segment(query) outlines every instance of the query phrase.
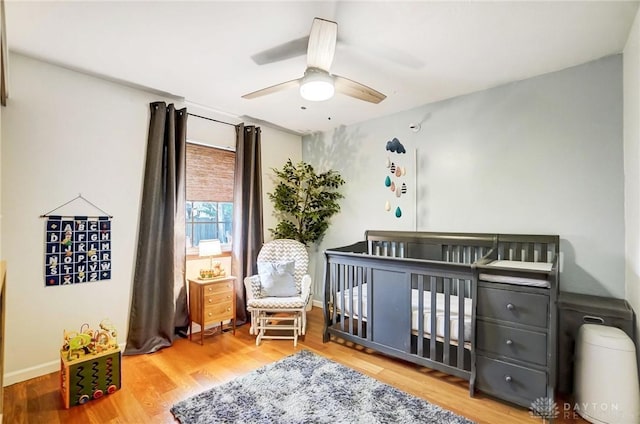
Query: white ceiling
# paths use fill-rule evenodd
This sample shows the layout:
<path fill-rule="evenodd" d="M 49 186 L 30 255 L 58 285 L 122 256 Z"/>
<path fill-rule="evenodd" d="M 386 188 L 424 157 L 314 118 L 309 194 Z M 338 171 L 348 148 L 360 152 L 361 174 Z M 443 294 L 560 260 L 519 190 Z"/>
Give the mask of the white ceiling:
<path fill-rule="evenodd" d="M 340 1 L 232 2 L 208 1 L 48 1 L 44 2 L 5 0 L 8 44 L 11 50 L 80 70 L 174 94 L 195 105 L 201 105 L 240 119 L 251 117 L 303 134 L 355 123 L 409 109 L 439 100 L 558 70 L 622 51 L 638 6 L 638 2 L 592 1 L 540 1 L 482 2 L 475 1 L 345 2 Z M 301 77 L 306 67 L 305 55 L 270 64 L 256 65 L 250 55 L 308 35 L 314 16 L 338 22 L 338 45 L 331 72 L 358 81 L 386 94 L 386 100 L 376 105 L 339 95 L 328 101 L 315 103 L 302 100 L 296 88 L 251 100 L 241 99 L 242 95 L 270 85 Z"/>

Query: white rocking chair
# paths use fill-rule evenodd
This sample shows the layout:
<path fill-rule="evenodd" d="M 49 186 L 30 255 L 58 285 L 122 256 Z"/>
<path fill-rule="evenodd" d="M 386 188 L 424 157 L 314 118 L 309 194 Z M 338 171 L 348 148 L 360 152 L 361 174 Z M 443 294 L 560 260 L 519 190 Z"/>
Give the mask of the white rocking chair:
<path fill-rule="evenodd" d="M 280 263 L 294 261 L 295 296 L 277 297 L 265 295 L 259 274 L 244 278 L 247 298 L 247 308 L 251 315 L 251 321 L 250 334 L 256 335 L 256 345 L 259 345 L 262 339 L 290 339 L 294 341 L 294 346 L 297 346 L 298 337 L 305 334 L 306 328 L 306 313 L 310 300 L 311 278 L 308 272 L 308 254 L 305 245 L 295 240 L 285 239 L 277 239 L 264 244 L 257 257 L 258 262 Z M 267 334 L 267 330 L 282 330 L 291 331 L 292 335 L 275 335 Z"/>

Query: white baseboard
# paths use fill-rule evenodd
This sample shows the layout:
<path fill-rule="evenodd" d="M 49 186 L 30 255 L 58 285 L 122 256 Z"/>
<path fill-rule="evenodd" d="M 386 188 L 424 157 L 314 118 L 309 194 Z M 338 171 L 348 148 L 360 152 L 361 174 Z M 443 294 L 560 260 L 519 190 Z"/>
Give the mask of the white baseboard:
<path fill-rule="evenodd" d="M 56 360 L 50 362 L 27 368 L 11 372 L 4 374 L 3 386 L 7 386 L 24 381 L 60 370 L 60 360 Z"/>
<path fill-rule="evenodd" d="M 9 372 L 4 374 L 3 386 L 5 387 L 14 384 L 51 373 L 60 371 L 60 359 L 15 371 Z M 120 343 L 119 346 L 121 351 L 123 351 L 127 343 Z"/>
<path fill-rule="evenodd" d="M 323 302 L 319 300 L 315 300 L 315 299 L 312 301 L 313 307 L 323 308 Z"/>

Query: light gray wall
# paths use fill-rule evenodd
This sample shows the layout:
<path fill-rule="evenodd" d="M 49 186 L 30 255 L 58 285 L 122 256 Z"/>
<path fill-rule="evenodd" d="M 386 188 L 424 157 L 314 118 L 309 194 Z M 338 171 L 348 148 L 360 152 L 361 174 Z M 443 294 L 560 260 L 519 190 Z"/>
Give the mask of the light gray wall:
<path fill-rule="evenodd" d="M 624 252 L 622 102 L 622 56 L 615 55 L 565 70 L 424 106 L 387 117 L 303 138 L 303 158 L 323 170 L 330 168 L 340 171 L 347 181 L 341 214 L 334 218 L 328 233 L 315 255 L 315 293 L 320 294 L 322 286 L 322 249 L 360 241 L 366 229 L 389 229 L 474 232 L 560 234 L 562 261 L 561 289 L 624 298 Z M 408 194 L 397 200 L 383 184 L 388 172 L 385 163 L 387 157 L 407 168 L 407 177 L 400 177 L 408 184 Z M 407 149 L 404 155 L 385 152 L 385 143 L 396 136 Z M 421 130 L 415 133 L 409 129 L 409 123 L 421 123 Z M 397 203 L 404 213 L 398 220 L 393 214 Z M 392 211 L 386 212 L 384 206 L 389 199 Z"/>
<path fill-rule="evenodd" d="M 108 317 L 117 328 L 120 343 L 126 340 L 141 191 L 149 120 L 149 103 L 156 100 L 171 101 L 155 95 L 72 71 L 12 53 L 10 78 L 11 98 L 2 114 L 2 251 L 7 261 L 6 346 L 5 383 L 10 384 L 60 369 L 58 351 L 62 345 L 63 330 L 78 331 L 83 323 L 88 323 L 93 327 Z M 44 220 L 38 217 L 75 197 L 79 194 L 112 215 L 112 278 L 106 281 L 57 287 L 45 287 L 43 274 L 44 260 Z M 97 213 L 82 202 L 74 202 L 58 213 L 78 215 Z"/>
<path fill-rule="evenodd" d="M 12 53 L 10 78 L 11 96 L 1 115 L 1 188 L 1 250 L 7 262 L 7 312 L 6 343 L 5 384 L 10 384 L 58 370 L 63 329 L 78 331 L 83 322 L 94 325 L 109 317 L 118 330 L 119 342 L 125 343 L 128 324 L 131 291 L 149 118 L 149 103 L 153 101 L 174 101 L 155 94 L 66 69 L 21 55 Z M 113 216 L 112 232 L 113 242 L 112 280 L 61 287 L 45 287 L 43 277 L 44 221 L 38 216 L 76 197 L 78 192 Z M 301 137 L 263 127 L 263 166 L 281 166 L 289 156 L 295 161 L 301 158 Z M 79 209 L 75 202 L 60 213 L 87 214 L 96 211 Z M 271 182 L 269 170 L 264 170 L 263 185 Z M 272 214 L 272 205 L 265 203 L 265 214 Z M 226 121 L 225 116 L 206 115 Z M 203 133 L 194 130 L 196 140 Z M 189 117 L 189 125 L 198 118 Z M 235 139 L 235 129 L 230 134 Z"/>
<path fill-rule="evenodd" d="M 626 254 L 625 269 L 625 278 L 626 286 L 625 297 L 635 311 L 640 311 L 640 11 L 638 11 L 623 52 L 624 116 L 624 161 L 625 183 L 625 226 L 626 230 L 625 247 Z M 636 339 L 640 341 L 640 324 L 636 313 Z M 640 352 L 636 353 L 640 356 Z"/>

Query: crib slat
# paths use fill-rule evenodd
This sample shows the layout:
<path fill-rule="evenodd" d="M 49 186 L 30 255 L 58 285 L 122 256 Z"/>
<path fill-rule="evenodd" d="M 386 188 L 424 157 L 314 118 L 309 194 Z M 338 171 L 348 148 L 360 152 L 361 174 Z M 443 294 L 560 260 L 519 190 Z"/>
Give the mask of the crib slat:
<path fill-rule="evenodd" d="M 432 276 L 430 278 L 430 301 L 431 305 L 430 314 L 431 317 L 430 322 L 430 354 L 429 358 L 436 361 L 436 320 L 434 319 L 434 315 L 437 310 L 436 296 L 437 292 L 437 283 L 436 277 Z"/>
<path fill-rule="evenodd" d="M 332 311 L 333 313 L 331 317 L 331 326 L 335 325 L 338 320 L 338 301 L 339 303 L 338 294 L 339 290 L 338 288 L 339 280 L 337 280 L 338 270 L 338 264 L 333 263 L 335 264 L 331 264 L 331 294 L 333 297 L 333 304 Z"/>
<path fill-rule="evenodd" d="M 540 250 L 540 261 L 543 262 L 548 262 L 548 245 L 545 243 L 541 243 Z"/>
<path fill-rule="evenodd" d="M 457 368 L 462 369 L 464 368 L 464 357 L 465 335 L 464 327 L 465 321 L 465 300 L 464 296 L 458 296 L 458 334 L 457 357 Z M 466 284 L 467 281 L 471 284 L 470 280 L 460 280 L 460 284 Z"/>
<path fill-rule="evenodd" d="M 373 328 L 372 319 L 373 315 L 372 314 L 372 306 L 373 302 L 372 289 L 373 284 L 370 283 L 373 281 L 373 273 L 371 267 L 367 267 L 367 274 L 366 279 L 369 284 L 367 284 L 367 303 L 366 301 L 367 308 L 368 326 L 368 330 L 366 333 L 366 337 L 368 341 L 372 341 Z"/>
<path fill-rule="evenodd" d="M 345 284 L 347 287 L 349 293 L 349 297 L 348 301 L 350 314 L 348 326 L 349 328 L 349 334 L 354 334 L 353 327 L 354 317 L 356 316 L 356 312 L 354 308 L 353 297 L 354 299 L 354 292 L 353 275 L 354 267 L 351 265 L 347 265 L 346 270 L 346 277 Z"/>
<path fill-rule="evenodd" d="M 357 334 L 359 337 L 363 337 L 363 328 L 364 312 L 362 306 L 362 302 L 363 298 L 362 294 L 363 276 L 363 269 L 359 266 L 357 269 L 356 275 L 358 291 L 358 319 Z"/>
<path fill-rule="evenodd" d="M 448 278 L 444 278 L 444 335 L 443 358 L 443 362 L 448 365 L 450 364 L 450 357 L 449 353 L 451 341 L 450 338 L 450 318 L 451 314 L 450 307 L 450 295 L 451 285 L 453 284 L 453 280 Z M 437 321 L 437 314 L 432 312 L 432 320 Z M 432 333 L 432 337 L 436 337 L 438 333 Z"/>
<path fill-rule="evenodd" d="M 338 289 L 343 297 L 341 300 L 342 302 L 342 308 L 340 320 L 340 327 L 341 331 L 345 332 L 345 311 L 347 307 L 346 300 L 344 297 L 344 290 L 346 289 L 345 278 L 345 272 L 346 265 L 341 264 L 339 268 L 338 283 Z"/>
<path fill-rule="evenodd" d="M 418 323 L 417 346 L 417 354 L 420 358 L 424 356 L 424 290 L 424 275 L 420 274 L 418 277 L 417 285 L 418 293 L 418 306 L 417 317 Z"/>

